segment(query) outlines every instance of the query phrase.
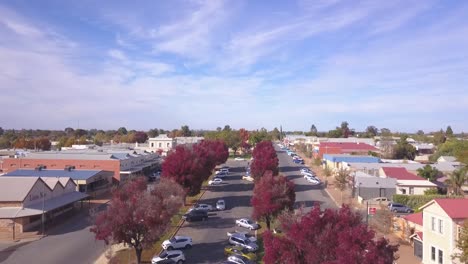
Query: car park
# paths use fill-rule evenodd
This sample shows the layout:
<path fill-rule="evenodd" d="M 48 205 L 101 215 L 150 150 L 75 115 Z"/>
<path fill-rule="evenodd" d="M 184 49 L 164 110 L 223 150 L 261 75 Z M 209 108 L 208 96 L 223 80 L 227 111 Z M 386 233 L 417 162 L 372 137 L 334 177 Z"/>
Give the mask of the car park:
<path fill-rule="evenodd" d="M 241 255 L 230 255 L 227 260 L 237 264 L 252 264 L 254 263 L 245 257 Z"/>
<path fill-rule="evenodd" d="M 217 201 L 216 205 L 216 209 L 220 211 L 225 210 L 225 201 L 222 199 L 221 199 Z"/>
<path fill-rule="evenodd" d="M 228 241 L 231 245 L 235 245 L 240 246 L 246 249 L 251 252 L 254 252 L 258 250 L 258 246 L 256 243 L 252 242 L 248 239 L 244 237 L 233 234 L 235 235 L 230 236 Z"/>
<path fill-rule="evenodd" d="M 183 219 L 189 222 L 196 221 L 204 221 L 208 219 L 208 215 L 207 211 L 201 210 L 193 210 L 187 213 L 182 216 Z"/>
<path fill-rule="evenodd" d="M 191 248 L 193 244 L 192 242 L 192 238 L 187 236 L 174 236 L 174 237 L 168 240 L 165 240 L 162 244 L 163 249 L 168 250 L 178 249 L 182 248 L 186 249 Z"/>
<path fill-rule="evenodd" d="M 414 210 L 407 206 L 402 204 L 391 202 L 393 203 L 389 203 L 388 206 L 389 210 L 395 213 L 413 213 L 414 211 Z"/>
<path fill-rule="evenodd" d="M 214 178 L 214 179 L 209 181 L 208 184 L 209 185 L 220 185 L 223 181 L 222 179 L 218 178 Z"/>
<path fill-rule="evenodd" d="M 257 260 L 257 256 L 255 253 L 251 252 L 240 246 L 226 246 L 224 250 L 224 254 L 228 256 L 231 255 L 241 255 L 248 259 L 252 261 L 256 261 Z"/>
<path fill-rule="evenodd" d="M 247 218 L 243 218 L 236 220 L 236 224 L 240 227 L 248 228 L 248 229 L 252 230 L 256 230 L 260 228 L 260 226 L 258 224 Z"/>
<path fill-rule="evenodd" d="M 160 261 L 162 261 L 167 259 L 171 259 L 176 262 L 174 263 L 180 264 L 184 262 L 185 262 L 185 256 L 183 252 L 179 250 L 164 250 L 161 254 L 154 256 L 152 260 L 152 264 L 161 263 Z"/>

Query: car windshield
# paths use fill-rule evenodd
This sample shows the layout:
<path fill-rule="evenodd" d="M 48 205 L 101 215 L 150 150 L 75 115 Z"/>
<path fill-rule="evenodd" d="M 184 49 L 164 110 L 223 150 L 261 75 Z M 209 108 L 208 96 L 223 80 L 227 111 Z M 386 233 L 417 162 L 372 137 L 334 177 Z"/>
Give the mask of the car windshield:
<path fill-rule="evenodd" d="M 174 243 L 176 242 L 176 239 L 174 237 L 170 239 L 169 242 Z"/>
<path fill-rule="evenodd" d="M 168 255 L 167 251 L 163 251 L 159 256 L 161 258 L 166 258 Z"/>
<path fill-rule="evenodd" d="M 246 220 L 246 221 L 248 224 L 252 224 L 254 223 L 250 220 Z"/>

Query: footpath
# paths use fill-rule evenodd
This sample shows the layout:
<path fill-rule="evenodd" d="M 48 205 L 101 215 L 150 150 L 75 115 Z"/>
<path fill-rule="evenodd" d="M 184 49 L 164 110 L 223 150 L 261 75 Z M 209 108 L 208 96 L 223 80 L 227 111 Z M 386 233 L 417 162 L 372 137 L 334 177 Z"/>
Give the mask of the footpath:
<path fill-rule="evenodd" d="M 314 164 L 314 159 L 306 157 L 303 153 L 300 153 L 301 158 L 303 158 L 306 165 L 310 165 L 309 166 L 323 182 L 328 182 L 324 189 L 337 206 L 341 208 L 342 204 L 346 204 L 355 209 L 360 210 L 366 210 L 366 207 L 358 202 L 357 203 L 357 199 L 352 198 L 350 190 L 346 190 L 342 193 L 334 184 L 335 180 L 333 176 L 326 177 L 323 168 Z M 396 261 L 396 263 L 401 264 L 420 264 L 421 260 L 413 255 L 413 247 L 406 242 L 402 242 L 400 238 L 393 234 L 387 235 L 376 233 L 376 237 L 384 237 L 388 239 L 391 244 L 400 244 L 397 254 L 399 257 Z"/>

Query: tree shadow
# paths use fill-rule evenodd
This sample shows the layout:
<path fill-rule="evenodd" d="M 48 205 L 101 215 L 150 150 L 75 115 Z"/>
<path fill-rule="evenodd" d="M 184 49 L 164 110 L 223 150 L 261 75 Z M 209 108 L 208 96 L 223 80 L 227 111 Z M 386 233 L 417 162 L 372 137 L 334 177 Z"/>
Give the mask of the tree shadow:
<path fill-rule="evenodd" d="M 294 209 L 300 209 L 301 207 L 308 208 L 312 208 L 316 206 L 320 206 L 321 207 L 324 202 L 320 201 L 296 201 L 294 204 Z"/>
<path fill-rule="evenodd" d="M 247 184 L 241 183 L 239 184 L 228 184 L 220 186 L 215 186 L 218 188 L 210 188 L 210 191 L 215 192 L 227 192 L 225 193 L 234 192 L 243 192 L 252 191 L 254 187 L 254 185 L 252 184 Z"/>
<path fill-rule="evenodd" d="M 187 222 L 187 220 L 184 224 L 184 227 L 189 227 L 195 229 L 205 229 L 208 227 L 211 229 L 221 229 L 232 228 L 233 231 L 236 227 L 235 221 L 239 218 L 223 217 L 222 217 L 215 215 L 212 216 L 209 216 L 207 220 L 205 221 L 199 221 Z M 227 236 L 226 234 L 226 238 L 227 240 Z"/>
<path fill-rule="evenodd" d="M 294 180 L 299 178 L 303 178 L 303 176 L 301 175 L 289 175 L 285 176 L 285 177 L 290 180 Z"/>
<path fill-rule="evenodd" d="M 224 254 L 224 248 L 229 245 L 229 244 L 226 238 L 225 240 L 221 240 L 217 242 L 205 243 L 194 244 L 192 249 L 184 251 L 186 258 L 186 264 L 199 263 L 220 263 L 228 258 Z"/>
<path fill-rule="evenodd" d="M 283 166 L 279 168 L 279 171 L 282 172 L 299 172 L 299 170 L 303 167 L 305 166 Z"/>
<path fill-rule="evenodd" d="M 236 207 L 246 207 L 251 206 L 251 205 L 250 201 L 252 197 L 247 195 L 244 195 L 240 196 L 231 196 L 215 198 L 203 199 L 199 203 L 209 204 L 213 206 L 215 206 L 216 202 L 222 198 L 225 202 L 226 209 L 224 211 L 230 210 Z M 212 212 L 216 212 L 218 211 L 214 211 Z"/>
<path fill-rule="evenodd" d="M 296 184 L 295 187 L 295 192 L 303 192 L 313 190 L 319 190 L 323 188 L 322 184 L 317 185 L 307 184 Z"/>

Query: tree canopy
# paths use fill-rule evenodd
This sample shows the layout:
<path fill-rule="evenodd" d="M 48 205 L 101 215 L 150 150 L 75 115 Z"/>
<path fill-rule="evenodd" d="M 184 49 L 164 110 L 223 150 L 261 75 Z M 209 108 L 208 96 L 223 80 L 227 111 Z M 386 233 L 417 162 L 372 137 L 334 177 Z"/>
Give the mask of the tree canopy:
<path fill-rule="evenodd" d="M 430 164 L 426 165 L 422 168 L 417 169 L 417 171 L 418 175 L 422 177 L 431 181 L 435 181 L 440 172 L 434 167 L 433 168 Z"/>
<path fill-rule="evenodd" d="M 257 143 L 253 151 L 253 160 L 251 166 L 251 172 L 254 179 L 258 180 L 264 175 L 266 171 L 271 171 L 274 176 L 278 175 L 279 170 L 278 166 L 279 162 L 276 152 L 273 146 L 271 141 L 267 140 L 268 141 L 262 141 Z"/>

